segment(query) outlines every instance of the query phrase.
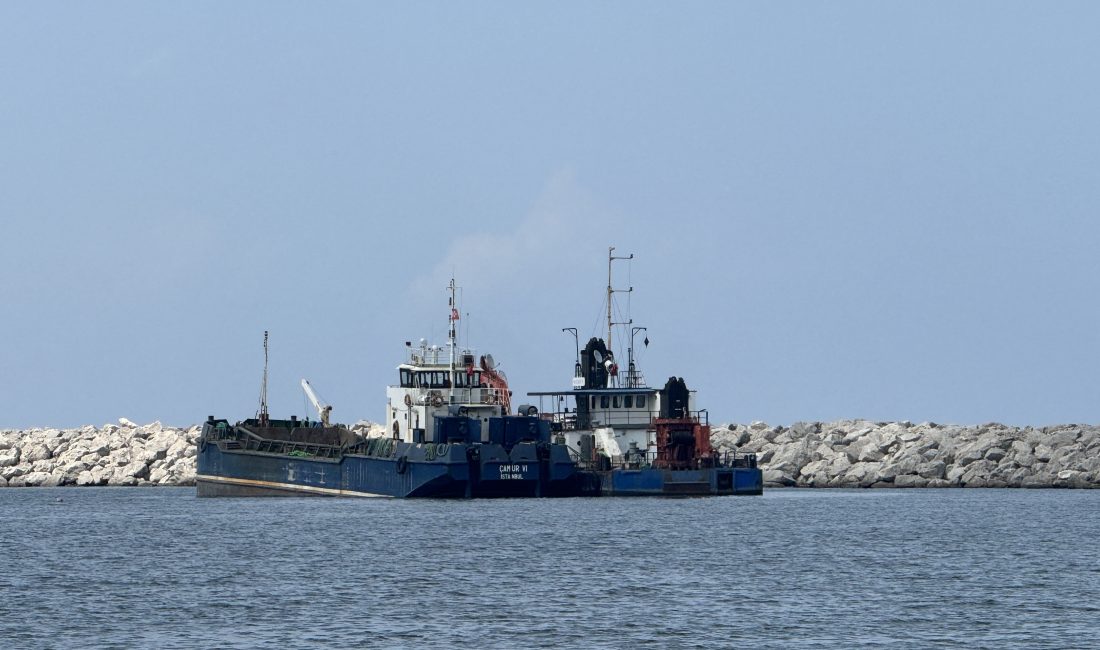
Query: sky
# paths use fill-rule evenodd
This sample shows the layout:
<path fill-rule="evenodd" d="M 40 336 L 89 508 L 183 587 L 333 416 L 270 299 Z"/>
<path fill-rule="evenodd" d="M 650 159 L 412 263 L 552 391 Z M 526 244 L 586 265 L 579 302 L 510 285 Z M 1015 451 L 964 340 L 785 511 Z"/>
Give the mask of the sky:
<path fill-rule="evenodd" d="M 263 369 L 263 331 L 270 331 L 269 402 L 272 416 L 310 413 L 298 382 L 307 377 L 340 421 L 379 420 L 408 340 L 446 338 L 448 279 L 461 286 L 462 342 L 495 357 L 516 393 L 569 388 L 574 358 L 573 326 L 584 340 L 603 331 L 608 247 L 635 259 L 614 263 L 619 313 L 647 329 L 637 359 L 651 385 L 682 376 L 714 422 L 868 419 L 1031 425 L 1100 421 L 1100 261 L 1100 4 L 1093 2 L 406 2 L 14 2 L 0 6 L 0 428 L 97 425 L 123 418 L 185 426 L 211 415 L 236 420 L 255 414 Z"/>

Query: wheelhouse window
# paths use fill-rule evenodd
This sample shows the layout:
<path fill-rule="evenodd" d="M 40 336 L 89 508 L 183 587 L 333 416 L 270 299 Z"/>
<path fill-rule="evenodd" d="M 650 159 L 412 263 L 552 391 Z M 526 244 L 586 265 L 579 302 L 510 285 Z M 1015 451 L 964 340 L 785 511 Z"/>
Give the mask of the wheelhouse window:
<path fill-rule="evenodd" d="M 621 396 L 617 395 L 613 395 L 613 408 L 621 408 L 622 404 Z"/>
<path fill-rule="evenodd" d="M 633 408 L 633 403 L 634 395 L 625 395 L 623 398 L 624 407 L 630 409 L 628 408 Z"/>
<path fill-rule="evenodd" d="M 448 373 L 443 371 L 425 371 L 417 373 L 420 388 L 445 388 L 449 387 L 449 381 L 447 377 Z"/>
<path fill-rule="evenodd" d="M 610 400 L 608 395 L 600 396 L 600 408 L 604 409 L 608 409 Z"/>
<path fill-rule="evenodd" d="M 481 379 L 479 370 L 471 373 L 464 371 L 456 372 L 456 387 L 476 387 L 480 386 Z"/>
<path fill-rule="evenodd" d="M 410 370 L 404 369 L 400 369 L 400 386 L 404 388 L 410 388 L 415 387 L 415 381 L 414 374 Z"/>
<path fill-rule="evenodd" d="M 646 395 L 642 394 L 636 396 L 636 406 L 639 408 L 645 408 L 646 404 Z"/>

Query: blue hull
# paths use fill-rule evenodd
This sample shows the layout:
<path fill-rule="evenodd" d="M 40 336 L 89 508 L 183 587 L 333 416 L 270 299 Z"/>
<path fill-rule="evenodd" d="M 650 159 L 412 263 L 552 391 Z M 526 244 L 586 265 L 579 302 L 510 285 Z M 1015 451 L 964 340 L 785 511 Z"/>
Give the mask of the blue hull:
<path fill-rule="evenodd" d="M 200 438 L 196 480 L 198 496 L 327 496 L 457 498 L 603 496 L 674 496 L 749 495 L 762 493 L 762 471 L 754 467 L 717 467 L 681 470 L 651 468 L 592 471 L 579 468 L 564 445 L 529 442 L 517 442 L 509 448 L 493 443 L 406 443 L 381 438 L 346 446 L 289 440 L 271 440 L 221 421 L 207 423 Z"/>
<path fill-rule="evenodd" d="M 608 496 L 657 496 L 760 495 L 763 491 L 762 471 L 758 468 L 738 467 L 717 467 L 700 469 L 676 470 L 651 468 L 639 469 L 617 469 L 601 473 L 601 494 Z"/>
<path fill-rule="evenodd" d="M 355 496 L 455 498 L 573 496 L 580 495 L 583 482 L 563 445 L 541 446 L 534 443 L 520 443 L 507 450 L 495 444 L 464 444 L 408 443 L 384 440 L 351 453 L 315 445 L 311 453 L 303 451 L 286 452 L 287 444 L 279 448 L 279 452 L 247 447 L 247 436 L 232 429 L 223 429 L 221 435 L 207 435 L 213 432 L 205 429 L 198 449 L 196 482 L 198 496 Z"/>
<path fill-rule="evenodd" d="M 445 459 L 431 462 L 409 462 L 402 473 L 397 471 L 397 460 L 347 455 L 337 459 L 292 457 L 245 450 L 222 449 L 217 445 L 209 445 L 199 456 L 196 479 L 199 496 L 236 495 L 250 495 L 270 492 L 289 495 L 352 496 L 415 496 L 460 497 L 467 496 L 467 464 L 449 464 Z"/>

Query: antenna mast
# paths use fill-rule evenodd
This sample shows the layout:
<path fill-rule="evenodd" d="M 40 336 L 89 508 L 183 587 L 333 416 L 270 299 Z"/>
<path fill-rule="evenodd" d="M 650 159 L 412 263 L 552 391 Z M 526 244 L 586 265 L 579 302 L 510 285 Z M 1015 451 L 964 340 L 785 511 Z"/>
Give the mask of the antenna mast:
<path fill-rule="evenodd" d="M 456 287 L 454 278 L 452 277 L 448 287 L 450 292 L 449 303 L 450 308 L 449 321 L 449 330 L 448 337 L 450 352 L 450 370 L 451 374 L 450 381 L 454 382 L 455 362 L 456 330 L 455 322 L 460 318 L 455 299 L 455 295 Z"/>
<path fill-rule="evenodd" d="M 264 366 L 260 397 L 260 410 L 259 419 L 262 426 L 266 426 L 269 419 L 267 400 L 268 366 L 268 331 L 264 330 Z"/>
<path fill-rule="evenodd" d="M 618 256 L 613 256 L 614 247 L 609 247 L 608 258 L 607 312 L 608 333 L 607 340 L 607 349 L 612 352 L 612 326 L 615 324 L 628 324 L 632 323 L 632 319 L 625 323 L 614 323 L 612 320 L 612 297 L 614 292 L 632 292 L 633 287 L 630 287 L 626 290 L 618 289 L 614 289 L 612 285 L 612 260 L 632 260 L 634 256 L 632 253 L 628 256 L 624 257 Z"/>

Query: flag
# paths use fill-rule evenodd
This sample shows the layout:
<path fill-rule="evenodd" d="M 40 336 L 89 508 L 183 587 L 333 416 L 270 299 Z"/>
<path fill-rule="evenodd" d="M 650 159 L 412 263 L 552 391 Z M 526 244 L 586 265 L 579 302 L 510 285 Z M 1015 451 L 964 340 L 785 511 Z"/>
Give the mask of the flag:
<path fill-rule="evenodd" d="M 452 321 L 456 321 L 460 319 L 459 313 L 456 308 L 452 308 L 452 311 L 450 319 Z"/>

